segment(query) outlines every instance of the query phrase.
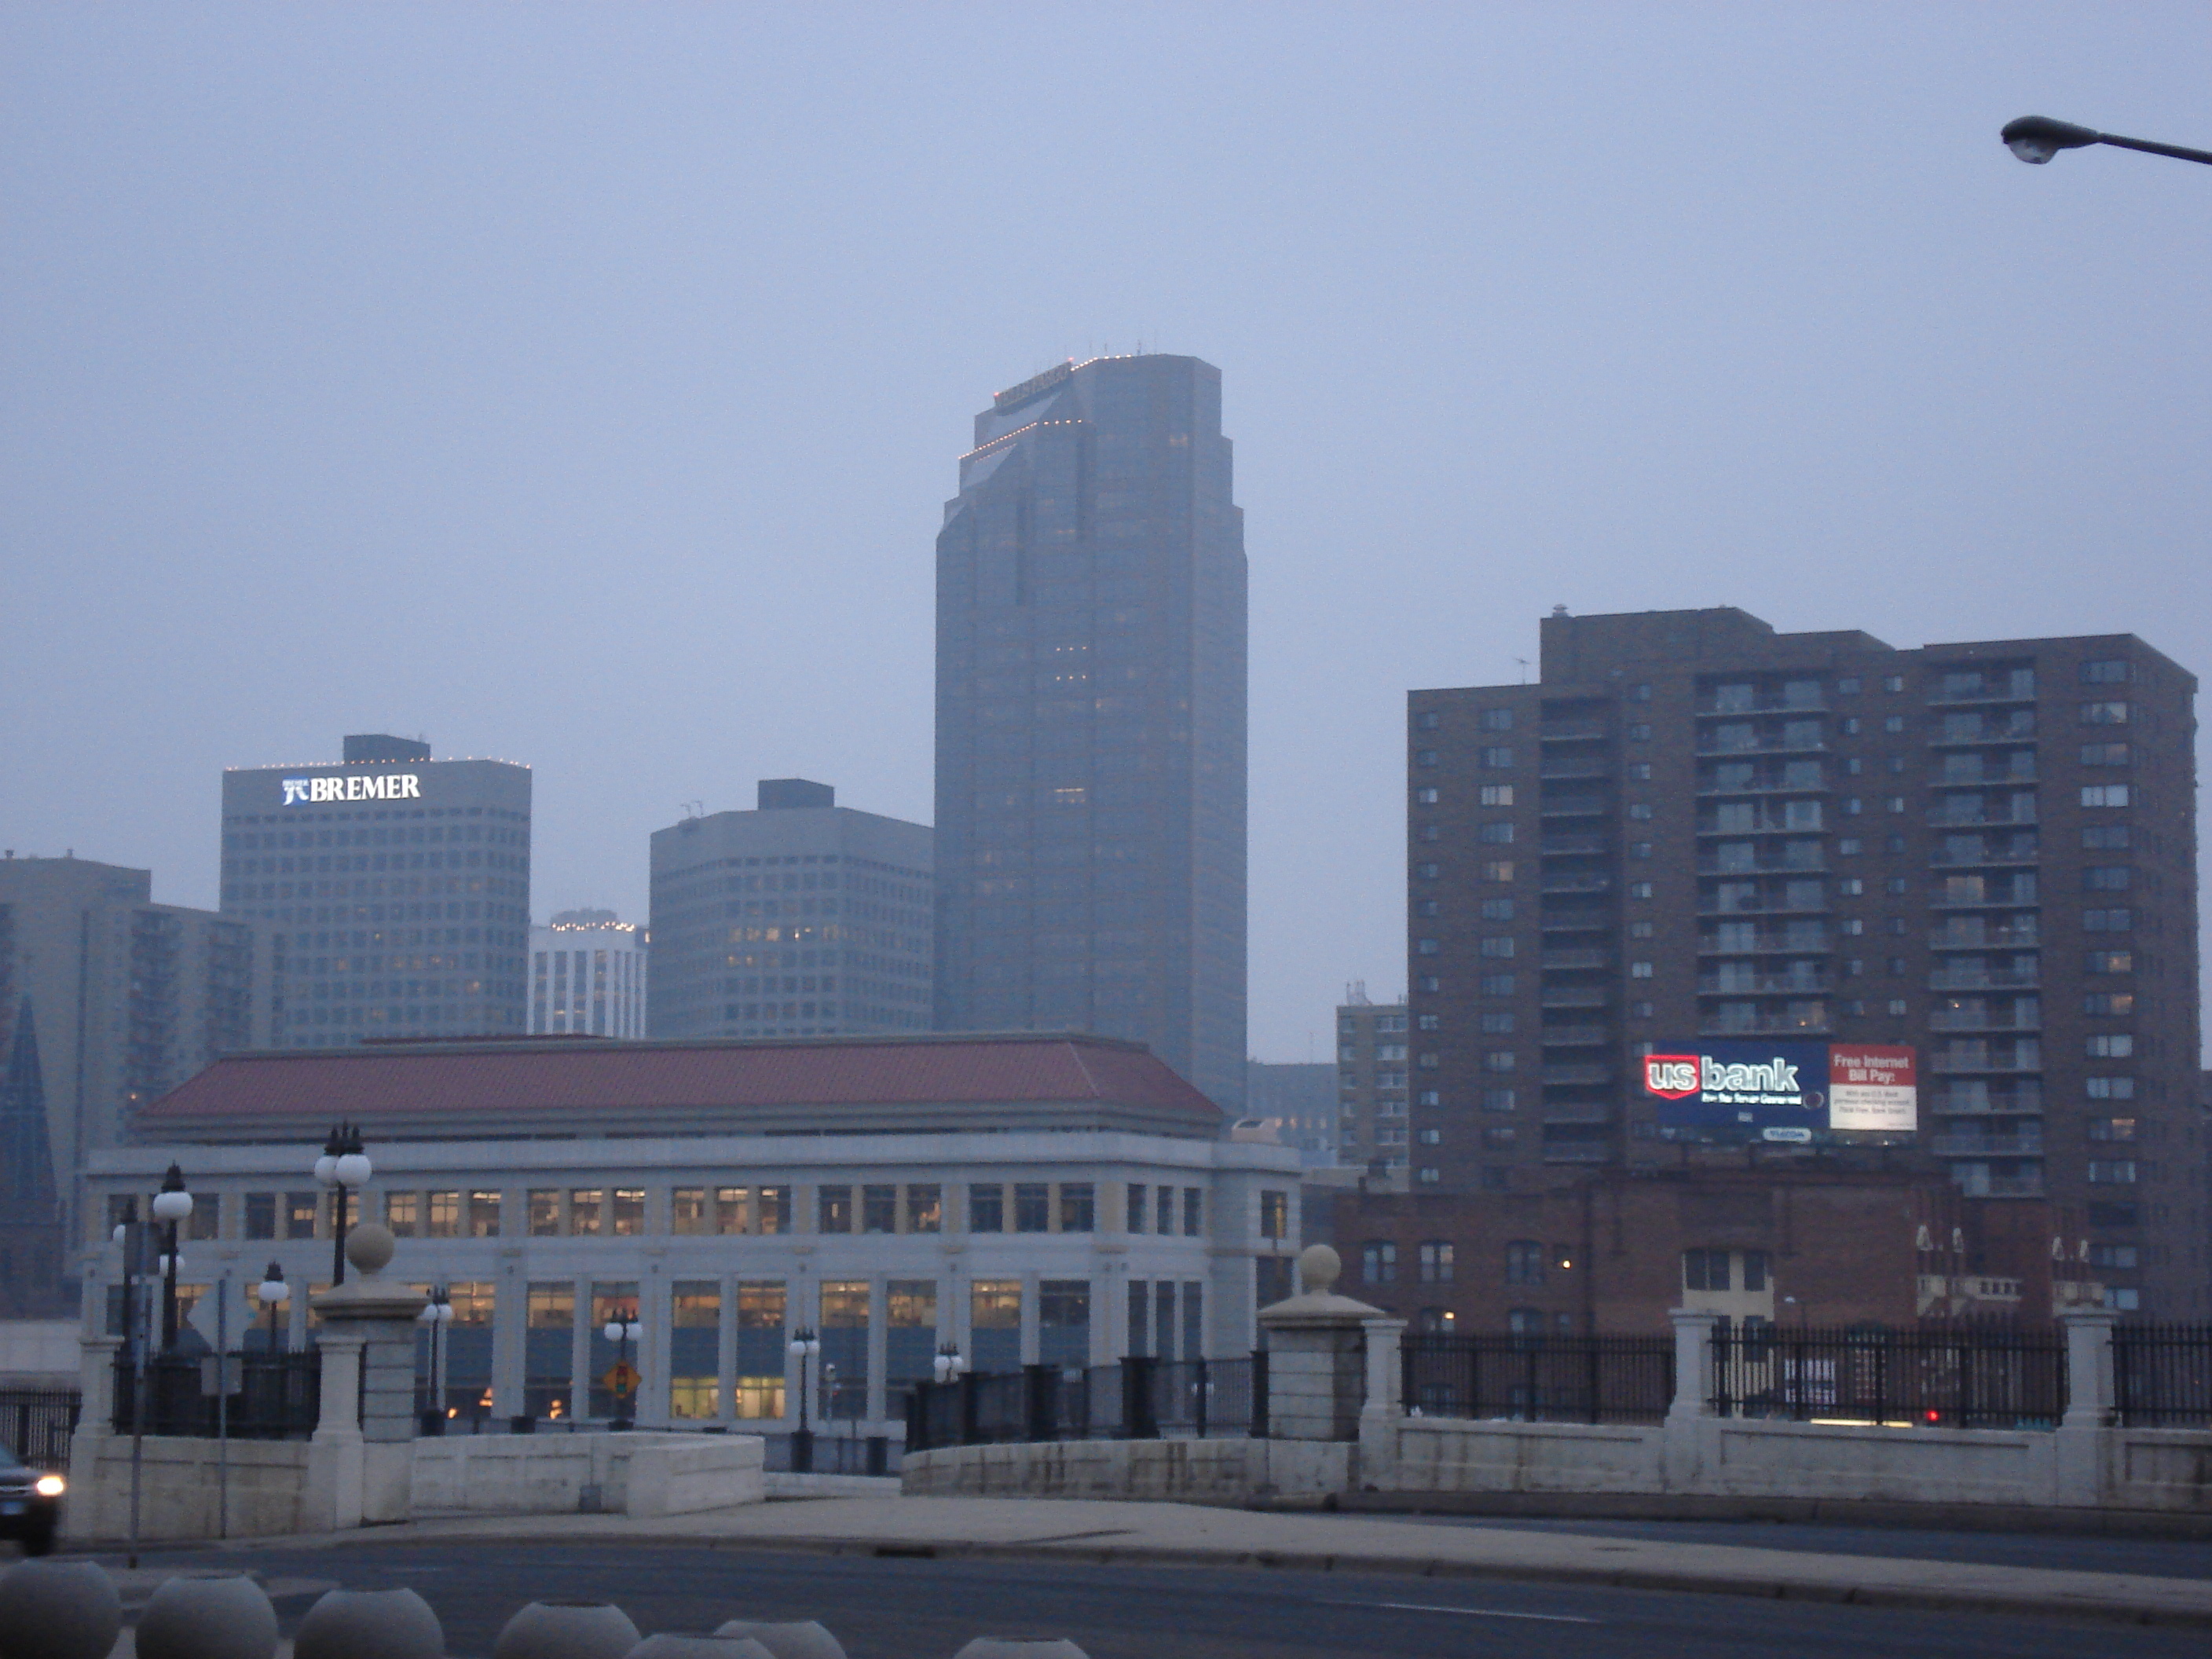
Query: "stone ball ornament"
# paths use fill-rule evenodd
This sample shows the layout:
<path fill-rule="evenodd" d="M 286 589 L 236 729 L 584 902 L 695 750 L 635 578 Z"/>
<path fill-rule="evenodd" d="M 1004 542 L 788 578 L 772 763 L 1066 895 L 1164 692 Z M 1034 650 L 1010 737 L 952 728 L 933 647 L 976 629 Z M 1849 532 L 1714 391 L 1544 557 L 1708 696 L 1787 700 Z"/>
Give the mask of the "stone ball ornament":
<path fill-rule="evenodd" d="M 1065 1638 L 1034 1638 L 978 1637 L 959 1650 L 954 1659 L 1089 1659 L 1084 1650 Z"/>
<path fill-rule="evenodd" d="M 517 1612 L 501 1630 L 494 1644 L 491 1659 L 624 1659 L 641 1639 L 635 1625 L 620 1608 L 609 1603 L 574 1600 L 532 1601 Z"/>
<path fill-rule="evenodd" d="M 772 1659 L 769 1649 L 750 1638 L 699 1632 L 662 1632 L 646 1637 L 631 1650 L 626 1659 Z"/>
<path fill-rule="evenodd" d="M 0 1576 L 0 1659 L 107 1659 L 120 1633 L 122 1616 L 120 1600 L 114 1583 L 104 1569 L 94 1562 L 41 1559 L 21 1560 Z"/>
<path fill-rule="evenodd" d="M 345 1247 L 345 1255 L 349 1262 L 365 1276 L 379 1275 L 392 1259 L 396 1246 L 395 1237 L 387 1227 L 377 1222 L 363 1222 L 349 1230 Z"/>
<path fill-rule="evenodd" d="M 1333 1291 L 1341 1276 L 1341 1260 L 1337 1251 L 1326 1243 L 1315 1243 L 1303 1249 L 1296 1261 L 1301 1291 L 1314 1294 L 1327 1294 Z"/>
<path fill-rule="evenodd" d="M 402 1588 L 381 1590 L 333 1589 L 325 1594 L 307 1610 L 293 1638 L 293 1659 L 445 1659 L 443 1627 L 431 1607 L 413 1589 Z"/>
<path fill-rule="evenodd" d="M 757 1643 L 775 1659 L 847 1659 L 846 1652 L 836 1638 L 818 1621 L 761 1622 L 732 1620 L 719 1626 L 714 1633 L 721 1637 L 745 1637 Z"/>
<path fill-rule="evenodd" d="M 275 1609 L 261 1587 L 252 1577 L 233 1573 L 183 1573 L 167 1580 L 154 1591 L 135 1629 L 137 1659 L 271 1659 L 277 1647 L 278 1626 Z"/>

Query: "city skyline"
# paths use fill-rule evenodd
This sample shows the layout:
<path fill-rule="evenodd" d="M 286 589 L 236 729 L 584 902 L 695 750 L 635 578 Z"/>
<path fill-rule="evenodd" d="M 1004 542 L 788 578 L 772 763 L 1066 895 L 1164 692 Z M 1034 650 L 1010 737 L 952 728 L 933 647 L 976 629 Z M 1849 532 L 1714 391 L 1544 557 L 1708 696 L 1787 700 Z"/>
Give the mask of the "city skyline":
<path fill-rule="evenodd" d="M 0 694 L 55 714 L 11 727 L 8 844 L 154 870 L 165 902 L 216 904 L 218 769 L 243 757 L 319 755 L 334 731 L 431 731 L 446 754 L 518 757 L 536 768 L 541 906 L 646 909 L 640 842 L 691 799 L 738 808 L 757 776 L 836 776 L 886 815 L 932 819 L 928 539 L 972 409 L 1007 380 L 1108 349 L 1195 352 L 1224 370 L 1252 550 L 1251 1050 L 1285 1061 L 1327 1053 L 1328 1008 L 1346 978 L 1396 990 L 1402 953 L 1395 728 L 1406 686 L 1513 683 L 1543 612 L 1731 603 L 1799 630 L 1844 616 L 1894 642 L 2130 631 L 2186 664 L 2212 613 L 2202 540 L 2202 169 L 2101 149 L 2022 167 L 1996 132 L 2027 109 L 2186 143 L 2206 137 L 2198 76 L 2212 30 L 2200 9 L 1935 7 L 1882 13 L 1767 13 L 1163 14 L 1155 30 L 1064 12 L 993 27 L 836 15 L 147 12 L 121 30 L 66 9 L 0 18 L 9 179 L 4 546 L 13 576 Z M 993 146 L 977 125 L 1013 88 L 1055 100 L 1066 115 L 1041 142 Z"/>

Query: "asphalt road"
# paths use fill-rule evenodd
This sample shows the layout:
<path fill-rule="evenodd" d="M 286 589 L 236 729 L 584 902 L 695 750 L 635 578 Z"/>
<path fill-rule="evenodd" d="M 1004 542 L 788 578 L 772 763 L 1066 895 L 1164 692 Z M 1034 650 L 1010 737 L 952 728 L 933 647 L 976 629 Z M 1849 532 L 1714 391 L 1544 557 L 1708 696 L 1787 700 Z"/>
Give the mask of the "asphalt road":
<path fill-rule="evenodd" d="M 1498 1519 L 1420 1515 L 1370 1515 L 1419 1524 L 1554 1531 L 1668 1543 L 1709 1544 L 1799 1552 L 2212 1580 L 2212 1540 L 2107 1534 L 2084 1535 L 2034 1532 L 1963 1532 L 1906 1528 L 1854 1527 L 1793 1522 Z"/>
<path fill-rule="evenodd" d="M 527 1600 L 554 1596 L 615 1601 L 644 1631 L 709 1629 L 726 1618 L 821 1619 L 855 1659 L 949 1659 L 975 1634 L 1066 1636 L 1096 1659 L 1322 1659 L 1322 1656 L 1525 1659 L 1771 1659 L 1876 1655 L 1929 1659 L 2104 1659 L 2123 1649 L 2131 1659 L 2203 1659 L 2205 1632 L 2051 1620 L 1893 1611 L 1741 1597 L 1312 1572 L 1085 1566 L 1057 1563 L 880 1559 L 656 1547 L 428 1546 L 350 1543 L 328 1548 L 178 1552 L 148 1556 L 146 1565 L 228 1565 L 259 1569 L 271 1580 L 334 1582 L 352 1588 L 414 1587 L 439 1611 L 453 1655 L 482 1659 L 507 1618 Z M 281 1599 L 288 1632 L 319 1589 Z"/>

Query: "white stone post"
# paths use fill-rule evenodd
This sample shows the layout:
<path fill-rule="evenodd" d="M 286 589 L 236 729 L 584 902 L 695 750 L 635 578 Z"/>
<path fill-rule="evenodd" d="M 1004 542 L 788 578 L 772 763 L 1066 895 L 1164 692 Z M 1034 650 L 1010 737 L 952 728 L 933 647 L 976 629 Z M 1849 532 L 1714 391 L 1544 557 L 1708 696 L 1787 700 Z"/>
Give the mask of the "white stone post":
<path fill-rule="evenodd" d="M 2094 1507 L 2103 1504 L 2109 1488 L 2117 1397 L 2112 1340 L 2118 1317 L 2113 1310 L 2096 1309 L 2063 1311 L 2059 1316 L 2066 1346 L 2068 1405 L 2055 1437 L 2057 1502 L 2069 1506 Z"/>
<path fill-rule="evenodd" d="M 81 1338 L 81 1407 L 77 1426 L 71 1438 L 68 1478 L 70 1496 L 62 1510 L 64 1535 L 80 1538 L 111 1538 L 121 1535 L 123 1526 L 108 1514 L 112 1495 L 102 1486 L 103 1461 L 112 1457 L 115 1361 L 123 1344 L 120 1338 L 102 1335 Z"/>
<path fill-rule="evenodd" d="M 348 1283 L 313 1299 L 322 1319 L 319 1424 L 311 1441 L 305 1522 L 313 1529 L 337 1529 L 406 1519 L 410 1512 L 416 1418 L 414 1390 L 416 1322 L 426 1297 L 380 1277 L 392 1254 L 392 1236 L 380 1224 L 368 1223 L 351 1230 L 346 1252 L 357 1273 Z"/>
<path fill-rule="evenodd" d="M 1717 1431 L 1714 1402 L 1716 1376 L 1712 1340 L 1720 1320 L 1717 1314 L 1676 1309 L 1670 1311 L 1675 1339 L 1674 1396 L 1662 1429 L 1662 1465 L 1666 1486 L 1670 1491 L 1696 1490 L 1706 1462 L 1706 1440 Z"/>
<path fill-rule="evenodd" d="M 1358 1485 L 1372 1488 L 1390 1489 L 1400 1458 L 1399 1437 L 1405 1413 L 1402 1390 L 1404 1371 L 1401 1345 L 1407 1322 L 1398 1318 L 1376 1317 L 1362 1321 L 1364 1346 L 1364 1403 L 1359 1417 Z"/>
<path fill-rule="evenodd" d="M 1334 1249 L 1318 1245 L 1309 1248 L 1298 1260 L 1303 1293 L 1260 1310 L 1259 1322 L 1267 1336 L 1269 1438 L 1279 1440 L 1350 1442 L 1359 1438 L 1362 1409 L 1366 1398 L 1370 1362 L 1366 1328 L 1369 1321 L 1390 1322 L 1379 1309 L 1332 1293 L 1341 1264 Z"/>

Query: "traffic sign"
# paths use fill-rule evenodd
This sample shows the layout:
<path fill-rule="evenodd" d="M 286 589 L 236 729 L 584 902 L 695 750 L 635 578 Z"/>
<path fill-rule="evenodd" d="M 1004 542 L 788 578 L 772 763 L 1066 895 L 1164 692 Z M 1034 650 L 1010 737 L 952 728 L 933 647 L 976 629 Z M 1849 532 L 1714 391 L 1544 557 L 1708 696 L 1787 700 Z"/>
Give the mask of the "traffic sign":
<path fill-rule="evenodd" d="M 640 1371 L 628 1361 L 621 1361 L 610 1367 L 601 1376 L 602 1385 L 611 1392 L 619 1395 L 626 1395 L 635 1391 L 641 1379 Z"/>

